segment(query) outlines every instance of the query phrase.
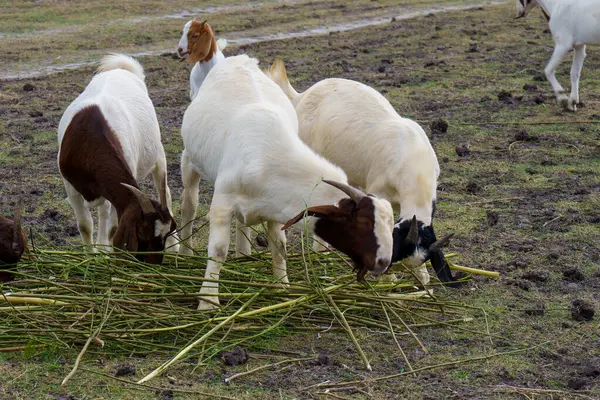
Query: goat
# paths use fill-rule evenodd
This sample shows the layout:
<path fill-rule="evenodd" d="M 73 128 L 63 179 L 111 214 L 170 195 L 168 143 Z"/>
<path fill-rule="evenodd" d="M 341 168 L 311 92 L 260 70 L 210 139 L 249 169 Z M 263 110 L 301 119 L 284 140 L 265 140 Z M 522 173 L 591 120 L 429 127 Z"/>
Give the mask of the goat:
<path fill-rule="evenodd" d="M 218 306 L 218 282 L 221 265 L 228 253 L 232 216 L 248 227 L 263 222 L 267 223 L 269 249 L 272 254 L 274 275 L 283 286 L 288 283 L 285 256 L 286 237 L 283 231 L 307 216 L 313 216 L 306 223 L 307 229 L 350 257 L 358 271 L 357 278 L 362 281 L 369 270 L 374 276 L 385 272 L 389 266 L 392 254 L 393 211 L 389 202 L 364 193 L 347 185 L 347 177 L 343 171 L 309 149 L 299 138 L 297 132 L 297 118 L 293 106 L 284 94 L 257 66 L 258 61 L 245 55 L 229 57 L 215 66 L 204 82 L 197 96 L 185 112 L 182 124 L 182 135 L 185 149 L 182 154 L 181 167 L 184 190 L 182 197 L 182 243 L 180 254 L 191 254 L 189 245 L 198 199 L 198 190 L 201 176 L 213 183 L 214 191 L 209 213 L 210 228 L 208 250 L 209 258 L 201 291 L 200 309 L 210 309 Z M 327 184 L 318 184 L 322 177 Z"/>
<path fill-rule="evenodd" d="M 0 268 L 7 264 L 12 265 L 18 263 L 27 247 L 27 242 L 26 237 L 20 225 L 21 217 L 21 207 L 19 203 L 16 209 L 12 220 L 2 216 L 0 216 Z M 13 280 L 13 275 L 10 271 L 0 270 L 0 282 L 7 282 Z"/>
<path fill-rule="evenodd" d="M 87 245 L 92 244 L 93 223 L 89 208 L 98 206 L 98 234 L 96 244 L 104 246 L 112 245 L 117 248 L 134 252 L 163 251 L 166 245 L 176 252 L 178 239 L 173 235 L 176 225 L 171 213 L 171 195 L 167 183 L 166 159 L 161 140 L 158 120 L 151 100 L 148 95 L 143 68 L 135 59 L 124 55 L 114 54 L 102 58 L 96 75 L 81 94 L 68 106 L 59 123 L 58 136 L 59 147 L 58 165 L 70 203 L 74 210 L 83 243 Z M 160 203 L 151 199 L 139 190 L 138 181 L 145 178 L 151 172 L 159 195 Z M 161 263 L 163 256 L 161 252 L 137 257 L 150 263 Z"/>
<path fill-rule="evenodd" d="M 178 44 L 177 54 L 181 59 L 191 63 L 195 63 L 190 74 L 190 100 L 194 99 L 202 83 L 211 69 L 225 58 L 222 52 L 228 43 L 225 39 L 216 40 L 210 25 L 205 22 L 199 22 L 195 20 L 191 20 L 186 23 L 183 29 L 181 38 Z"/>
<path fill-rule="evenodd" d="M 555 42 L 554 50 L 550 60 L 545 69 L 545 75 L 552 87 L 559 105 L 568 110 L 576 111 L 579 103 L 579 81 L 586 53 L 586 44 L 600 44 L 600 0 L 517 0 L 517 18 L 524 18 L 537 4 L 541 9 L 547 21 Z M 571 92 L 568 98 L 563 88 L 556 78 L 555 73 L 557 68 L 567 55 L 570 50 L 574 50 L 574 54 L 570 73 L 571 79 Z"/>
<path fill-rule="evenodd" d="M 401 261 L 414 269 L 421 283 L 428 284 L 430 277 L 423 263 L 429 259 L 441 281 L 450 282 L 454 280 L 440 246 L 448 242 L 449 236 L 437 241 L 432 224 L 435 208 L 437 180 L 439 173 L 439 165 L 434 151 L 424 131 L 416 122 L 399 116 L 387 99 L 371 87 L 352 80 L 331 78 L 320 81 L 301 94 L 296 92 L 289 82 L 284 63 L 277 59 L 266 73 L 276 83 L 281 87 L 294 106 L 298 117 L 300 138 L 314 151 L 344 170 L 351 185 L 361 187 L 381 198 L 389 200 L 395 209 L 400 208 L 400 218 L 394 226 L 392 263 Z"/>

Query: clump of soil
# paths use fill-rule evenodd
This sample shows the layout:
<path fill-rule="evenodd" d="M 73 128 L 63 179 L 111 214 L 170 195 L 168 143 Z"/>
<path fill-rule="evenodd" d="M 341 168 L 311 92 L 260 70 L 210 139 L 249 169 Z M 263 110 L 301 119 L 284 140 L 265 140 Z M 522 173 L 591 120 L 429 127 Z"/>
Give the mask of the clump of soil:
<path fill-rule="evenodd" d="M 498 94 L 497 96 L 499 101 L 500 101 L 505 104 L 512 105 L 516 105 L 522 100 L 522 96 L 517 97 L 513 97 L 512 93 L 504 90 L 501 90 Z"/>
<path fill-rule="evenodd" d="M 230 366 L 234 366 L 244 364 L 248 361 L 249 357 L 246 350 L 238 346 L 232 351 L 222 351 L 220 358 L 224 364 Z"/>
<path fill-rule="evenodd" d="M 448 123 L 444 120 L 440 118 L 438 119 L 433 121 L 430 126 L 432 135 L 441 134 L 447 133 L 448 129 Z"/>
<path fill-rule="evenodd" d="M 468 193 L 473 194 L 481 193 L 483 190 L 483 188 L 477 183 L 472 181 L 467 184 L 466 189 Z"/>
<path fill-rule="evenodd" d="M 327 355 L 322 353 L 320 353 L 316 361 L 317 364 L 320 365 L 327 366 L 336 365 L 337 363 L 336 361 Z"/>
<path fill-rule="evenodd" d="M 500 216 L 498 212 L 490 210 L 488 210 L 486 211 L 487 219 L 487 223 L 489 227 L 495 226 L 498 223 Z"/>
<path fill-rule="evenodd" d="M 534 91 L 538 89 L 537 85 L 528 83 L 526 83 L 523 87 L 524 90 L 527 91 Z"/>
<path fill-rule="evenodd" d="M 470 154 L 469 144 L 467 143 L 462 143 L 464 144 L 459 144 L 459 145 L 455 147 L 456 154 L 460 157 L 464 157 Z"/>
<path fill-rule="evenodd" d="M 575 390 L 579 390 L 586 386 L 587 382 L 585 379 L 577 378 L 573 379 L 571 379 L 567 382 L 567 386 L 571 389 Z"/>
<path fill-rule="evenodd" d="M 544 282 L 548 281 L 549 277 L 549 275 L 548 271 L 540 270 L 533 270 L 528 272 L 527 272 L 522 275 L 522 278 L 532 282 Z"/>
<path fill-rule="evenodd" d="M 129 376 L 135 375 L 137 371 L 135 365 L 127 364 L 122 364 L 117 366 L 114 376 L 116 377 Z"/>
<path fill-rule="evenodd" d="M 563 279 L 570 282 L 579 282 L 585 279 L 584 275 L 580 269 L 576 267 L 565 270 L 563 273 Z"/>
<path fill-rule="evenodd" d="M 573 318 L 577 321 L 590 321 L 593 319 L 595 312 L 593 305 L 588 302 L 584 300 L 578 299 L 572 300 L 571 310 L 571 314 Z"/>
<path fill-rule="evenodd" d="M 23 86 L 23 91 L 30 92 L 35 90 L 37 88 L 33 85 L 28 83 Z"/>
<path fill-rule="evenodd" d="M 530 142 L 539 141 L 539 137 L 531 135 L 529 135 L 527 131 L 523 129 L 514 136 L 515 140 L 517 141 L 521 141 Z"/>

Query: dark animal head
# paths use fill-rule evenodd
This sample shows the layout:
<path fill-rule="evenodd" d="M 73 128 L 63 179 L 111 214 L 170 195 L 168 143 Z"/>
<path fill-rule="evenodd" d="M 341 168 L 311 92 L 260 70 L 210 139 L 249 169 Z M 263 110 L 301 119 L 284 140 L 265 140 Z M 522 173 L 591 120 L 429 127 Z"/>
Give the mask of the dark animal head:
<path fill-rule="evenodd" d="M 2 268 L 3 264 L 12 265 L 16 264 L 21 258 L 26 246 L 26 239 L 24 233 L 21 228 L 20 223 L 21 219 L 20 215 L 21 207 L 19 203 L 12 220 L 0 216 L 0 268 Z M 13 274 L 8 271 L 0 271 L 0 282 L 5 282 L 13 279 Z"/>
<path fill-rule="evenodd" d="M 448 264 L 445 259 L 441 248 L 447 244 L 452 235 L 447 235 L 438 241 L 435 234 L 432 225 L 426 226 L 413 215 L 413 219 L 399 220 L 394 227 L 393 236 L 393 250 L 392 263 L 401 261 L 406 265 L 410 267 L 418 267 L 429 259 L 440 281 L 445 282 L 451 282 L 455 281 L 452 275 Z M 455 287 L 459 285 L 455 283 L 447 286 Z"/>
<path fill-rule="evenodd" d="M 135 257 L 142 261 L 153 264 L 161 264 L 167 236 L 174 232 L 176 228 L 176 224 L 166 205 L 166 184 L 162 185 L 160 197 L 160 203 L 150 199 L 138 189 L 126 184 L 121 184 L 129 189 L 133 200 L 120 217 L 118 226 L 113 239 L 113 246 L 132 252 L 162 252 L 153 254 L 140 254 Z"/>
<path fill-rule="evenodd" d="M 514 18 L 517 19 L 525 17 L 531 10 L 535 6 L 536 2 L 533 0 L 516 0 L 517 12 L 517 17 Z"/>
<path fill-rule="evenodd" d="M 307 216 L 313 216 L 317 218 L 314 227 L 314 233 L 338 250 L 350 257 L 358 271 L 357 278 L 361 282 L 368 271 L 375 276 L 384 273 L 391 265 L 392 247 L 393 212 L 389 201 L 364 193 L 344 183 L 324 180 L 324 182 L 337 188 L 347 194 L 350 198 L 344 198 L 336 205 L 313 206 L 295 216 L 286 223 L 282 229 L 286 229 Z"/>
<path fill-rule="evenodd" d="M 215 37 L 210 25 L 205 22 L 199 22 L 195 20 L 187 22 L 184 27 L 181 38 L 179 42 L 177 52 L 180 58 L 184 59 L 188 62 L 193 63 L 210 60 L 217 51 L 217 45 Z"/>

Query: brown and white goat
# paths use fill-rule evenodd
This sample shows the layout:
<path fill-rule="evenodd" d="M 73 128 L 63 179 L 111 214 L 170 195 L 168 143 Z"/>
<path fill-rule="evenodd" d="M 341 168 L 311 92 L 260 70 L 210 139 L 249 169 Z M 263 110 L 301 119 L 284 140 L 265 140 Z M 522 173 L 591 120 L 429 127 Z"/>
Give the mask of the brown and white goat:
<path fill-rule="evenodd" d="M 96 244 L 105 246 L 109 245 L 134 252 L 161 252 L 169 245 L 173 251 L 178 251 L 177 238 L 172 234 L 176 227 L 171 211 L 171 196 L 167 183 L 166 160 L 160 137 L 158 121 L 144 81 L 145 77 L 142 66 L 133 58 L 122 55 L 111 55 L 103 58 L 97 74 L 84 91 L 67 109 L 61 119 L 58 132 L 59 149 L 58 163 L 70 203 L 74 210 L 84 244 L 92 244 L 93 223 L 89 207 L 98 206 L 98 235 Z M 160 203 L 151 199 L 139 190 L 138 181 L 145 178 L 151 172 L 159 195 Z M 137 257 L 151 263 L 162 263 L 162 253 L 156 253 Z"/>
<path fill-rule="evenodd" d="M 20 214 L 21 208 L 19 204 L 16 209 L 12 220 L 2 216 L 0 216 L 0 282 L 5 282 L 13 280 L 13 274 L 9 271 L 4 270 L 4 265 L 13 265 L 20 261 L 23 253 L 27 246 L 26 238 L 20 224 L 21 219 Z"/>
<path fill-rule="evenodd" d="M 225 59 L 222 50 L 226 48 L 227 42 L 225 39 L 216 40 L 213 32 L 210 26 L 206 21 L 202 22 L 191 20 L 186 23 L 183 29 L 181 38 L 178 44 L 177 53 L 179 57 L 189 63 L 195 63 L 190 75 L 190 99 L 193 100 L 206 76 L 215 65 Z"/>

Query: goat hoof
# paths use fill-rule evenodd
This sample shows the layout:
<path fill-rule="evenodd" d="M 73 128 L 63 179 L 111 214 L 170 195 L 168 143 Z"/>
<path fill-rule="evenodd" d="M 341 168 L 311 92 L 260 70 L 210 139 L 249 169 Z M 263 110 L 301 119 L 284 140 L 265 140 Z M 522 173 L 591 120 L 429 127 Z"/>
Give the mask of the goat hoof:
<path fill-rule="evenodd" d="M 570 98 L 569 101 L 568 105 L 568 109 L 572 111 L 577 111 L 577 105 L 579 102 L 578 100 L 574 98 Z"/>

